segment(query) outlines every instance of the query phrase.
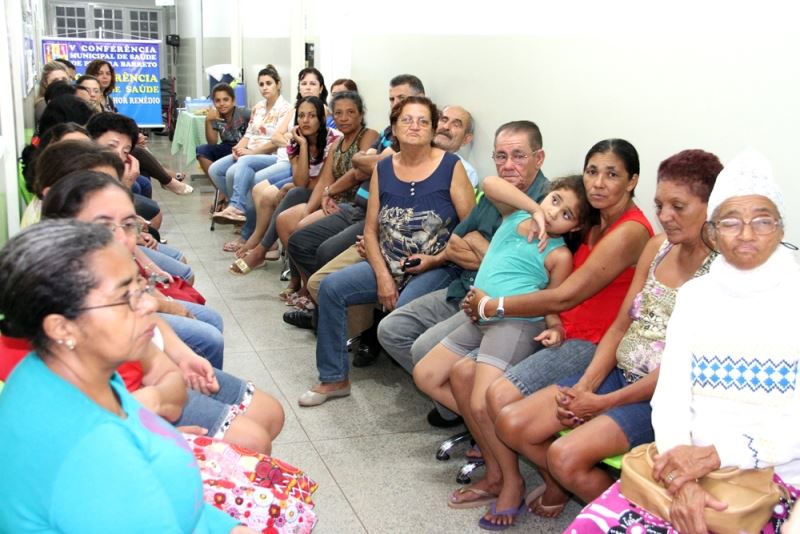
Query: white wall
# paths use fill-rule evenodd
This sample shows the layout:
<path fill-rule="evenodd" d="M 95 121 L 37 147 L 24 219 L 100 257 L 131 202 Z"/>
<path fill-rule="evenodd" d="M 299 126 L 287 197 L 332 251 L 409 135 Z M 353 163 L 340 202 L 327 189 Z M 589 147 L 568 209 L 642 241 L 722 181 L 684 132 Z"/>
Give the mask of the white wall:
<path fill-rule="evenodd" d="M 377 13 L 372 2 L 356 0 L 336 4 L 340 13 L 346 13 L 347 28 L 331 23 L 330 9 L 318 6 L 308 16 L 315 18 L 322 45 L 332 42 L 344 54 L 351 49 L 351 77 L 357 81 L 369 107 L 368 122 L 376 129 L 386 125 L 388 114 L 387 88 L 390 77 L 406 71 L 420 76 L 429 94 L 438 104 L 457 103 L 469 108 L 477 120 L 476 138 L 470 158 L 483 175 L 492 172 L 491 153 L 493 132 L 503 121 L 533 119 L 542 129 L 547 157 L 544 169 L 550 178 L 580 170 L 585 152 L 595 142 L 606 137 L 623 137 L 633 142 L 641 154 L 642 174 L 637 194 L 641 206 L 654 222 L 652 203 L 658 162 L 684 148 L 702 148 L 716 153 L 725 162 L 746 145 L 755 146 L 771 158 L 792 214 L 800 205 L 800 185 L 793 175 L 800 117 L 797 90 L 800 85 L 800 34 L 791 28 L 798 15 L 790 3 L 674 2 L 661 4 L 613 1 L 600 3 L 584 1 L 564 3 L 497 0 L 490 3 L 409 0 L 389 14 Z M 787 237 L 800 245 L 800 219 L 789 215 Z M 341 77 L 348 73 L 330 71 L 329 65 L 347 66 L 339 59 L 320 66 L 325 76 Z M 329 57 L 321 50 L 322 61 Z"/>

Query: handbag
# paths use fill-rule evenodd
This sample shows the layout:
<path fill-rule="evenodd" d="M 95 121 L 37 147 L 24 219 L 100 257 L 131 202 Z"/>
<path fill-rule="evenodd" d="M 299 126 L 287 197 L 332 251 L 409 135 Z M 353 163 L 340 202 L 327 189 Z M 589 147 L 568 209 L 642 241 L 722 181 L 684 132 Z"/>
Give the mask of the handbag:
<path fill-rule="evenodd" d="M 779 487 L 773 480 L 773 468 L 755 469 L 741 469 L 728 467 L 710 473 L 698 481 L 703 490 L 715 498 L 728 504 L 727 508 L 720 512 L 706 507 L 704 514 L 708 530 L 718 534 L 739 533 L 744 532 L 756 534 L 767 524 L 781 495 Z M 654 455 L 658 453 L 654 443 L 637 446 L 623 457 L 622 466 L 620 491 L 628 500 L 669 522 L 673 496 L 652 476 Z"/>

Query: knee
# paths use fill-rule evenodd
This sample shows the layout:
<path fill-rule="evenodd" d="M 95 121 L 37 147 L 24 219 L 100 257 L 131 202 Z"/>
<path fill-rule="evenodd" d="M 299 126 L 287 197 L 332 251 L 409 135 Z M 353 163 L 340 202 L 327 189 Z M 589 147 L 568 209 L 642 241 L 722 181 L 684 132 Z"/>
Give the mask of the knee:
<path fill-rule="evenodd" d="M 497 436 L 508 445 L 515 450 L 519 450 L 521 444 L 524 440 L 523 436 L 529 423 L 529 420 L 526 414 L 522 413 L 515 406 L 511 405 L 500 410 L 495 419 L 495 428 Z"/>
<path fill-rule="evenodd" d="M 383 346 L 389 345 L 393 345 L 396 338 L 395 332 L 393 330 L 393 319 L 394 311 L 381 320 L 378 324 L 377 329 L 377 335 L 379 343 Z"/>
<path fill-rule="evenodd" d="M 285 413 L 283 408 L 279 401 L 270 395 L 257 389 L 250 408 L 260 414 L 264 414 L 259 417 L 266 426 L 266 429 L 272 439 L 276 438 L 282 429 L 285 422 Z"/>
<path fill-rule="evenodd" d="M 230 441 L 251 450 L 264 454 L 269 454 L 271 450 L 272 439 L 267 430 L 254 422 L 248 420 L 246 426 L 246 430 L 237 433 Z M 246 419 L 246 416 L 241 415 L 236 419 Z"/>
<path fill-rule="evenodd" d="M 576 440 L 564 439 L 557 439 L 548 447 L 547 456 L 547 469 L 559 482 L 563 486 L 568 489 L 574 488 L 576 478 L 582 475 L 585 471 L 586 466 L 581 461 L 581 456 L 579 448 L 573 442 Z"/>
<path fill-rule="evenodd" d="M 307 284 L 307 288 L 313 299 L 317 302 L 319 302 L 319 296 L 321 284 L 323 277 L 315 274 L 308 278 Z"/>
<path fill-rule="evenodd" d="M 513 384 L 504 378 L 499 378 L 492 383 L 487 390 L 486 396 L 488 412 L 493 419 L 496 419 L 503 408 L 515 401 L 522 399 L 522 396 Z"/>
<path fill-rule="evenodd" d="M 455 363 L 450 372 L 450 381 L 459 384 L 465 384 L 472 383 L 474 379 L 475 367 L 475 362 L 469 358 L 462 358 L 456 363 Z M 482 403 L 485 409 L 486 404 L 485 397 Z"/>
<path fill-rule="evenodd" d="M 429 365 L 425 362 L 420 362 L 412 369 L 412 377 L 415 383 L 420 390 L 426 393 L 429 393 L 433 385 L 433 372 Z"/>

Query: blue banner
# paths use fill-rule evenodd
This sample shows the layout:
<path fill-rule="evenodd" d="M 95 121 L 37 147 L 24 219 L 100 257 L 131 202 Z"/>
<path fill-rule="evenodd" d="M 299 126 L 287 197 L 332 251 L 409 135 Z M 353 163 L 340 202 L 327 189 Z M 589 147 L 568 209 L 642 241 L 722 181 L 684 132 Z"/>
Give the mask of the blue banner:
<path fill-rule="evenodd" d="M 48 38 L 42 38 L 43 59 L 45 63 L 58 58 L 66 58 L 74 64 L 79 75 L 84 73 L 86 65 L 95 59 L 104 59 L 114 66 L 116 78 L 115 89 L 111 95 L 119 112 L 134 119 L 140 127 L 163 127 L 160 80 L 161 42 L 150 40 L 121 40 L 73 38 Z"/>

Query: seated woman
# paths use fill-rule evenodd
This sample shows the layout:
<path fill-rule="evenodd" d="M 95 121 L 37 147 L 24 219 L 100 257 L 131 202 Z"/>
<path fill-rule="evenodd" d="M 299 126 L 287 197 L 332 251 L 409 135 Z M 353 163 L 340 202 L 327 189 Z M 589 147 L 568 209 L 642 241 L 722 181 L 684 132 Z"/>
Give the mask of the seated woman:
<path fill-rule="evenodd" d="M 549 313 L 560 313 L 567 339 L 560 345 L 541 350 L 510 368 L 490 386 L 487 392 L 487 417 L 494 421 L 501 408 L 575 373 L 584 371 L 591 360 L 597 344 L 613 321 L 632 281 L 635 264 L 653 232 L 649 223 L 632 198 L 639 176 L 639 155 L 630 143 L 621 139 L 609 139 L 596 143 L 585 156 L 583 181 L 590 204 L 600 212 L 600 222 L 591 227 L 574 256 L 574 271 L 558 288 L 504 298 L 504 317 L 534 317 Z M 517 511 L 525 493 L 524 482 L 518 468 L 516 453 L 498 441 L 495 448 L 481 451 L 486 463 L 486 477 L 452 493 L 448 505 L 455 508 L 477 507 L 495 501 L 497 510 Z M 461 414 L 468 419 L 476 416 L 470 413 L 470 396 L 475 376 L 475 361 L 463 357 L 451 370 L 450 384 Z M 466 295 L 463 305 L 474 321 L 479 318 L 478 307 L 485 293 L 475 288 Z M 497 526 L 513 523 L 514 515 L 510 512 L 506 514 L 489 514 L 484 518 Z M 492 298 L 485 302 L 484 316 L 496 317 L 499 300 Z"/>
<path fill-rule="evenodd" d="M 118 112 L 112 96 L 116 85 L 116 77 L 114 68 L 109 61 L 102 59 L 94 59 L 85 67 L 85 74 L 95 77 L 100 83 L 102 94 L 99 101 L 103 111 Z"/>
<path fill-rule="evenodd" d="M 279 158 L 274 154 L 279 147 L 271 140 L 277 128 L 291 110 L 291 105 L 281 95 L 281 77 L 272 65 L 268 65 L 258 73 L 258 83 L 261 94 L 264 100 L 257 103 L 252 111 L 246 133 L 233 148 L 231 155 L 223 157 L 212 164 L 209 168 L 209 174 L 216 187 L 225 194 L 229 201 L 228 207 L 214 213 L 213 218 L 216 223 L 223 224 L 243 223 L 246 219 L 245 212 L 256 177 L 256 172 L 267 167 L 274 166 Z M 277 167 L 270 172 L 277 173 L 270 177 L 277 183 L 282 183 L 289 178 L 288 172 L 276 172 L 281 169 Z"/>
<path fill-rule="evenodd" d="M 655 202 L 659 222 L 666 232 L 651 239 L 640 257 L 632 283 L 614 322 L 600 341 L 592 361 L 586 371 L 564 379 L 533 394 L 524 403 L 516 403 L 501 411 L 495 422 L 499 438 L 535 463 L 546 484 L 529 493 L 527 500 L 533 513 L 554 518 L 562 511 L 571 492 L 586 503 L 597 497 L 614 481 L 607 472 L 596 465 L 605 458 L 621 454 L 636 446 L 653 440 L 649 401 L 656 384 L 668 321 L 679 289 L 689 279 L 705 274 L 715 254 L 710 254 L 701 237 L 709 194 L 722 167 L 717 156 L 700 150 L 685 150 L 663 161 L 658 168 Z M 573 432 L 557 439 L 552 436 L 567 428 L 575 428 Z"/>
<path fill-rule="evenodd" d="M 226 83 L 218 83 L 212 90 L 211 95 L 213 106 L 206 115 L 205 126 L 205 135 L 207 143 L 196 147 L 196 158 L 204 173 L 210 178 L 209 168 L 213 162 L 232 154 L 233 148 L 246 134 L 250 119 L 250 110 L 243 106 L 236 106 L 235 92 L 232 87 Z M 215 206 L 215 211 L 219 211 Z"/>
<path fill-rule="evenodd" d="M 247 220 L 242 233 L 243 241 L 231 243 L 229 249 L 234 249 L 238 257 L 242 257 L 250 250 L 256 247 L 268 231 L 274 235 L 275 213 L 288 188 L 292 187 L 290 159 L 286 150 L 293 140 L 293 132 L 297 124 L 296 117 L 296 109 L 301 99 L 314 96 L 326 103 L 328 92 L 321 72 L 313 67 L 301 69 L 298 75 L 298 91 L 295 102 L 294 112 L 287 114 L 274 131 L 271 141 L 277 148 L 277 161 L 271 166 L 256 173 L 252 196 L 253 202 L 256 207 L 255 212 L 247 212 Z M 279 257 L 274 245 L 276 237 L 267 238 L 273 243 L 271 260 Z M 326 122 L 327 129 L 333 128 Z M 324 113 L 328 115 L 327 106 Z M 252 227 L 253 232 L 247 231 Z M 244 248 L 240 249 L 243 242 Z"/>
<path fill-rule="evenodd" d="M 659 376 L 652 402 L 652 421 L 658 453 L 653 464 L 652 479 L 666 488 L 673 499 L 668 517 L 659 518 L 627 501 L 616 483 L 601 497 L 602 503 L 591 503 L 574 525 L 600 530 L 594 520 L 602 505 L 604 522 L 613 529 L 623 515 L 630 527 L 649 531 L 698 533 L 712 530 L 704 513 L 707 508 L 722 512 L 727 505 L 705 491 L 698 482 L 719 468 L 774 469 L 774 482 L 783 489 L 784 496 L 772 509 L 772 517 L 762 528 L 761 532 L 778 533 L 800 491 L 800 444 L 795 431 L 786 424 L 796 418 L 800 404 L 797 386 L 798 348 L 794 310 L 800 291 L 800 269 L 792 252 L 781 247 L 786 210 L 782 194 L 772 176 L 772 165 L 759 153 L 749 148 L 729 162 L 719 175 L 708 202 L 709 219 L 704 229 L 710 246 L 720 252 L 707 275 L 685 283 L 681 288 L 669 323 Z M 765 310 L 769 310 L 770 336 L 755 336 L 752 326 L 762 323 Z"/>
<path fill-rule="evenodd" d="M 319 183 L 308 202 L 287 210 L 278 220 L 278 233 L 286 232 L 287 223 L 303 215 L 288 239 L 286 249 L 291 262 L 293 273 L 297 274 L 304 285 L 310 276 L 329 261 L 354 244 L 357 235 L 363 234 L 364 218 L 366 211 L 366 198 L 356 198 L 359 186 L 368 191 L 368 184 L 362 183 L 370 177 L 352 166 L 352 158 L 358 151 L 367 150 L 378 137 L 378 132 L 366 128 L 364 120 L 365 109 L 361 97 L 356 92 L 340 92 L 332 99 L 331 104 L 337 128 L 344 136 L 334 148 L 331 164 L 323 166 Z M 290 285 L 290 289 L 300 288 L 299 280 L 295 279 Z M 320 209 L 308 216 L 312 206 L 318 205 Z M 287 216 L 293 219 L 281 220 Z M 296 313 L 310 313 L 303 310 Z"/>
<path fill-rule="evenodd" d="M 103 112 L 101 100 L 103 95 L 99 80 L 93 76 L 89 75 L 81 75 L 76 82 L 76 89 L 80 88 L 85 93 L 87 102 L 92 107 L 95 112 Z M 82 94 L 79 92 L 75 92 L 79 97 L 83 98 Z"/>
<path fill-rule="evenodd" d="M 324 104 L 321 99 L 313 96 L 300 99 L 296 107 L 297 125 L 292 131 L 293 141 L 286 150 L 291 164 L 293 187 L 287 194 L 274 214 L 274 219 L 291 207 L 308 201 L 317 186 L 320 173 L 325 165 L 330 165 L 329 152 L 342 135 L 336 130 L 327 128 L 322 118 L 324 114 Z M 233 274 L 245 274 L 265 264 L 267 253 L 275 242 L 277 230 L 277 222 L 270 227 L 262 240 L 254 249 L 249 250 L 245 244 L 236 254 L 241 256 L 231 265 L 230 270 Z M 263 202 L 255 206 L 257 210 L 269 209 Z"/>
<path fill-rule="evenodd" d="M 379 302 L 388 311 L 426 293 L 446 286 L 456 274 L 457 270 L 435 269 L 445 264 L 444 248 L 455 225 L 469 214 L 475 203 L 472 187 L 458 157 L 432 146 L 432 140 L 438 124 L 438 109 L 427 97 L 413 96 L 406 99 L 392 110 L 391 121 L 393 132 L 400 144 L 400 152 L 379 162 L 371 180 L 365 227 L 366 262 L 357 263 L 330 275 L 322 282 L 319 293 L 319 321 L 316 357 L 320 383 L 302 395 L 299 400 L 300 406 L 316 406 L 329 399 L 349 395 L 346 310 L 349 305 Z M 425 276 L 430 269 L 433 276 Z"/>
<path fill-rule="evenodd" d="M 129 191 L 117 180 L 103 173 L 75 172 L 63 178 L 52 187 L 44 199 L 42 210 L 42 218 L 73 218 L 87 222 L 122 221 L 114 225 L 114 236 L 125 244 L 130 253 L 135 256 L 143 275 L 151 276 L 145 264 L 137 255 L 136 241 L 140 230 Z M 222 368 L 224 354 L 223 319 L 214 309 L 188 300 L 195 293 L 177 284 L 171 283 L 166 285 L 160 284 L 156 302 L 161 316 L 193 351 L 207 359 L 217 370 Z"/>
<path fill-rule="evenodd" d="M 49 145 L 62 140 L 79 140 L 90 141 L 91 139 L 86 129 L 81 125 L 71 122 L 54 125 L 41 138 L 37 147 L 27 147 L 23 152 L 24 169 L 22 174 L 25 178 L 26 188 L 35 195 L 32 200 L 26 207 L 20 222 L 20 227 L 24 228 L 38 222 L 41 216 L 41 201 L 45 193 L 44 189 L 52 185 L 49 181 L 51 173 L 36 177 L 36 161 L 38 157 Z"/>
<path fill-rule="evenodd" d="M 30 339 L 36 351 L 18 365 L 0 396 L 0 417 L 5 427 L 0 453 L 15 461 L 6 463 L 0 485 L 0 531 L 107 532 L 134 529 L 152 531 L 250 532 L 225 513 L 203 502 L 203 489 L 194 455 L 181 436 L 165 421 L 143 407 L 126 390 L 116 370 L 121 363 L 139 360 L 151 345 L 156 324 L 154 300 L 127 252 L 103 226 L 69 221 L 48 221 L 32 226 L 10 240 L 0 252 L 0 306 L 3 332 L 14 337 Z"/>
<path fill-rule="evenodd" d="M 45 96 L 45 92 L 48 86 L 54 82 L 59 81 L 71 82 L 66 66 L 58 62 L 52 61 L 44 64 L 39 80 L 39 89 L 36 96 L 34 106 L 34 117 L 37 124 L 40 120 L 46 106 Z"/>

